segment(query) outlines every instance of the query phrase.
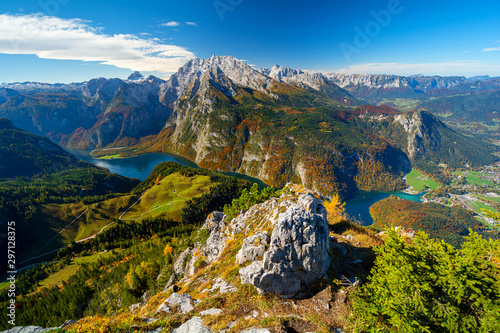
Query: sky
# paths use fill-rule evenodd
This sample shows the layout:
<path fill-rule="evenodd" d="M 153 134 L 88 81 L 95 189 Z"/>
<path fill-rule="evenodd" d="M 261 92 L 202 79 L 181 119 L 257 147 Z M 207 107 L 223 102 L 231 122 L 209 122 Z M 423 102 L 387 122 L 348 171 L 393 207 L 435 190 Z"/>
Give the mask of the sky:
<path fill-rule="evenodd" d="M 166 78 L 193 57 L 207 58 L 213 55 L 230 55 L 243 60 L 256 68 L 267 68 L 276 64 L 313 71 L 352 73 L 451 75 L 475 76 L 480 75 L 500 76 L 500 2 L 496 0 L 456 1 L 442 0 L 354 0 L 350 1 L 326 0 L 299 1 L 295 0 L 164 0 L 160 1 L 100 0 L 0 0 L 0 83 L 33 81 L 55 83 L 81 82 L 97 77 L 113 77 L 126 78 L 134 71 Z"/>

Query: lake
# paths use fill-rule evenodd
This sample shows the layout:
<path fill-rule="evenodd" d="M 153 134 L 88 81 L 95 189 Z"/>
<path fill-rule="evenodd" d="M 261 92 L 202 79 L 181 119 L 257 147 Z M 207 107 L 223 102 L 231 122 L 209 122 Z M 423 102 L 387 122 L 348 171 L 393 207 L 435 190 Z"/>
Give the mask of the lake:
<path fill-rule="evenodd" d="M 173 161 L 191 167 L 198 167 L 195 163 L 179 156 L 168 154 L 161 154 L 155 153 L 120 159 L 98 159 L 91 156 L 89 151 L 75 150 L 68 149 L 68 151 L 85 161 L 107 169 L 110 171 L 127 177 L 136 178 L 140 180 L 145 180 L 157 164 L 162 162 Z M 346 200 L 346 212 L 352 217 L 362 221 L 365 226 L 372 225 L 373 221 L 370 215 L 369 210 L 370 206 L 376 202 L 393 195 L 405 199 L 420 202 L 423 194 L 413 195 L 402 192 L 371 192 L 359 191 L 359 194 L 354 199 Z M 265 186 L 262 182 L 254 178 L 234 173 L 224 173 L 234 176 L 247 179 L 253 181 L 258 181 L 261 188 Z"/>
<path fill-rule="evenodd" d="M 369 210 L 370 206 L 377 202 L 390 196 L 394 195 L 400 198 L 417 202 L 421 202 L 421 199 L 424 193 L 419 194 L 417 195 L 409 194 L 402 192 L 371 192 L 359 191 L 359 194 L 354 198 L 346 201 L 345 211 L 352 217 L 358 220 L 363 222 L 363 225 L 367 226 L 372 224 L 373 220 L 370 214 Z"/>
<path fill-rule="evenodd" d="M 167 154 L 161 154 L 155 153 L 120 159 L 100 159 L 92 157 L 89 151 L 75 150 L 66 149 L 71 153 L 81 159 L 94 165 L 108 169 L 111 172 L 124 176 L 138 179 L 142 181 L 146 179 L 156 165 L 162 162 L 173 161 L 191 167 L 197 167 L 196 164 L 179 156 Z"/>

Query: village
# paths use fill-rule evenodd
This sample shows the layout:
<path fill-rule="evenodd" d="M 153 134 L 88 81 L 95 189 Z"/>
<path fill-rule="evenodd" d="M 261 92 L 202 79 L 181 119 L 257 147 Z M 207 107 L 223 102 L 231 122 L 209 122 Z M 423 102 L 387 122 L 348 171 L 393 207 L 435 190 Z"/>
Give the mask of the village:
<path fill-rule="evenodd" d="M 476 218 L 480 219 L 487 226 L 496 228 L 500 226 L 500 163 L 493 166 L 485 166 L 481 168 L 473 170 L 463 170 L 450 172 L 451 182 L 445 186 L 440 185 L 431 178 L 423 174 L 417 170 L 412 170 L 405 178 L 409 186 L 404 192 L 415 194 L 422 193 L 422 202 L 433 202 L 448 206 L 460 206 L 470 211 L 474 212 Z"/>

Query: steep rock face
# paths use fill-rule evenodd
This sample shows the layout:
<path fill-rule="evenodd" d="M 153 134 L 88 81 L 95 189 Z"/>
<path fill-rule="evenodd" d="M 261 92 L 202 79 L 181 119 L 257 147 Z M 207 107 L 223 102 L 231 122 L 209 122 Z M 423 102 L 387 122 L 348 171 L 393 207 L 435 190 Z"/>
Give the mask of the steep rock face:
<path fill-rule="evenodd" d="M 463 83 L 467 83 L 467 78 L 462 76 L 451 76 L 447 77 L 437 76 L 429 76 L 417 75 L 412 77 L 412 78 L 418 82 L 417 89 L 424 91 L 428 91 L 436 89 L 450 89 L 455 87 Z"/>
<path fill-rule="evenodd" d="M 415 112 L 397 114 L 399 113 L 388 114 L 384 117 L 375 118 L 363 117 L 362 120 L 371 130 L 396 142 L 399 148 L 403 150 L 409 157 L 412 163 L 422 163 L 421 167 L 430 162 L 437 164 L 443 163 L 452 167 L 458 167 L 467 165 L 481 165 L 493 163 L 499 159 L 492 154 L 497 149 L 488 143 L 476 138 L 468 137 L 449 128 L 433 115 L 425 111 L 415 111 Z"/>
<path fill-rule="evenodd" d="M 233 84 L 253 89 L 265 93 L 269 93 L 269 88 L 272 84 L 273 80 L 250 67 L 242 61 L 230 56 L 218 56 L 214 55 L 207 59 L 203 59 L 197 58 L 190 61 L 178 70 L 161 88 L 161 93 L 165 100 L 176 100 L 186 93 L 189 87 L 198 84 L 203 81 L 201 78 L 211 72 L 213 77 L 217 77 L 219 73 L 223 73 L 227 78 L 226 83 L 230 80 Z"/>
<path fill-rule="evenodd" d="M 334 82 L 343 88 L 355 86 L 363 86 L 371 88 L 379 88 L 384 89 L 393 88 L 414 87 L 418 85 L 418 81 L 408 78 L 394 75 L 376 74 L 351 74 L 329 73 L 325 73 L 326 78 Z"/>
<path fill-rule="evenodd" d="M 395 97 L 413 97 L 417 95 L 416 87 L 419 83 L 413 79 L 394 75 L 374 74 L 351 74 L 329 73 L 324 73 L 325 77 L 349 92 L 354 96 L 358 98 L 362 98 L 368 100 L 374 99 L 382 97 L 388 98 Z"/>
<path fill-rule="evenodd" d="M 426 148 L 423 141 L 427 141 L 430 146 L 437 146 L 440 142 L 440 136 L 438 131 L 432 131 L 429 125 L 430 115 L 422 112 L 417 112 L 415 113 L 398 115 L 394 117 L 394 122 L 401 124 L 406 132 L 408 133 L 408 142 L 407 151 L 410 158 L 422 157 L 426 152 Z"/>
<path fill-rule="evenodd" d="M 329 248 L 329 231 L 326 219 L 326 211 L 320 200 L 315 198 L 311 193 L 301 194 L 297 199 L 289 198 L 271 199 L 261 204 L 255 205 L 245 213 L 226 223 L 226 216 L 218 212 L 211 213 L 201 230 L 210 230 L 210 235 L 204 244 L 199 244 L 192 252 L 192 258 L 186 266 L 187 277 L 195 274 L 197 270 L 195 263 L 203 259 L 206 266 L 216 263 L 227 249 L 228 239 L 239 239 L 238 243 L 230 246 L 242 246 L 236 256 L 236 261 L 239 265 L 246 266 L 240 269 L 241 283 L 254 285 L 261 293 L 276 293 L 285 298 L 292 298 L 304 291 L 311 282 L 323 276 L 327 271 L 330 265 Z"/>

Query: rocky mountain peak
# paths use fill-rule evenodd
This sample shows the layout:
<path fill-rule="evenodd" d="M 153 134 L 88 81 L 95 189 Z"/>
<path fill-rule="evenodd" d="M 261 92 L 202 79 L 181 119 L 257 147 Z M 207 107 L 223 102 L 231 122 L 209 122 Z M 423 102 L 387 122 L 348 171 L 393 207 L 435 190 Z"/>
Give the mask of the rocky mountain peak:
<path fill-rule="evenodd" d="M 407 113 L 396 115 L 394 118 L 394 122 L 401 124 L 406 132 L 408 133 L 408 141 L 407 152 L 410 158 L 417 158 L 423 156 L 429 148 L 436 147 L 441 143 L 441 136 L 437 128 L 444 126 L 435 116 L 425 111 L 417 111 L 415 112 Z"/>
<path fill-rule="evenodd" d="M 126 79 L 130 81 L 134 81 L 142 79 L 144 77 L 140 72 L 136 71 L 130 75 L 130 76 Z"/>
<path fill-rule="evenodd" d="M 320 90 L 329 84 L 326 79 L 321 73 L 317 73 L 305 72 L 299 69 L 294 69 L 283 66 L 275 65 L 270 69 L 262 69 L 260 72 L 278 81 L 301 87 L 302 88 L 312 88 L 316 90 Z"/>
<path fill-rule="evenodd" d="M 179 69 L 166 83 L 162 85 L 161 92 L 163 99 L 173 103 L 184 95 L 189 94 L 188 98 L 193 98 L 195 93 L 205 94 L 209 90 L 209 86 L 214 82 L 216 82 L 215 88 L 224 94 L 232 97 L 236 92 L 235 85 L 245 88 L 249 88 L 260 91 L 274 97 L 269 90 L 272 84 L 273 80 L 267 76 L 253 69 L 243 61 L 230 56 L 221 56 L 213 55 L 212 57 L 205 59 L 196 58 L 191 60 Z M 205 87 L 205 89 L 200 88 Z"/>

